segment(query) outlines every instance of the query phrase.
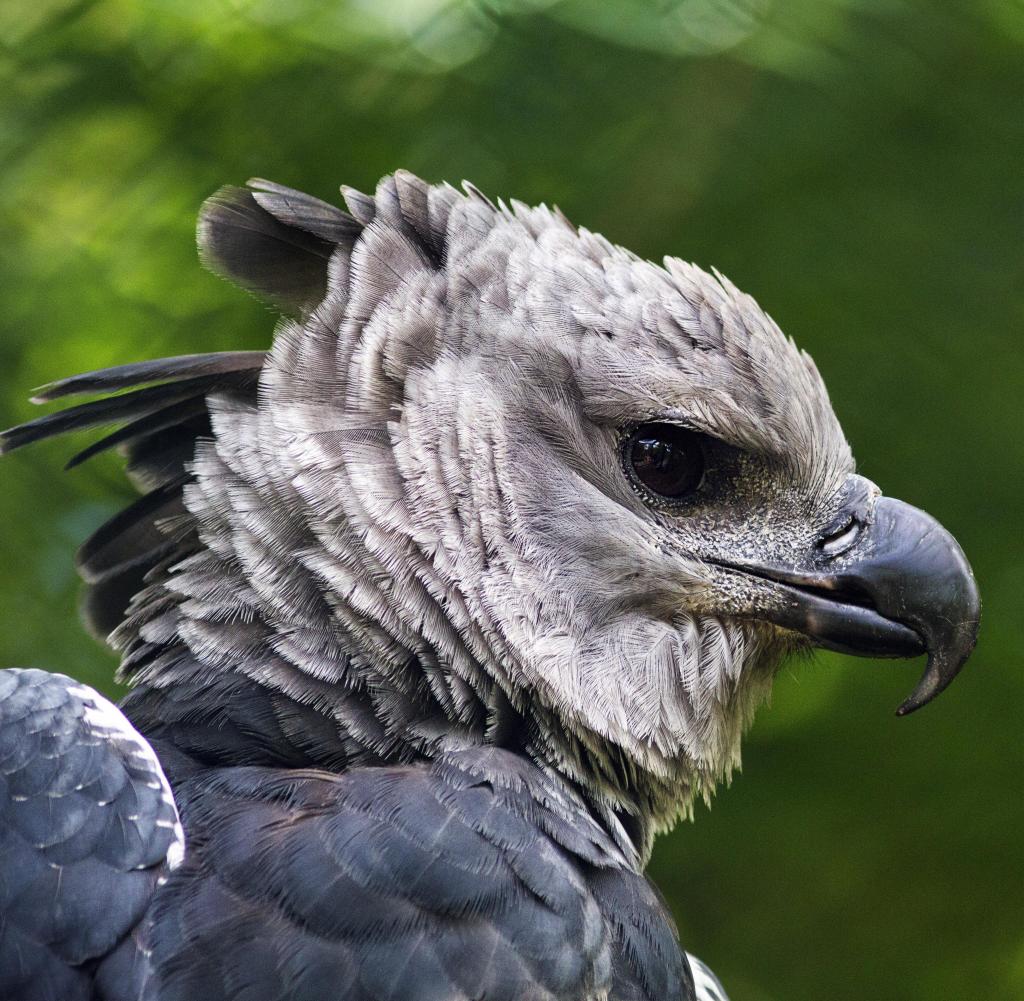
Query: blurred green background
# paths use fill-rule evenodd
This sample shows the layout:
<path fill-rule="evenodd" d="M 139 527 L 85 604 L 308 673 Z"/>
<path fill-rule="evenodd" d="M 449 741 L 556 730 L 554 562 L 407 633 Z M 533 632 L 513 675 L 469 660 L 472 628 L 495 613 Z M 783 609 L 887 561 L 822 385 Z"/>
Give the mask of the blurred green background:
<path fill-rule="evenodd" d="M 198 269 L 193 246 L 194 212 L 214 187 L 258 174 L 332 199 L 341 181 L 365 188 L 400 165 L 432 179 L 471 179 L 489 194 L 555 202 L 572 218 L 651 258 L 670 253 L 720 268 L 761 302 L 818 362 L 865 473 L 895 495 L 928 509 L 956 534 L 975 565 L 986 607 L 979 652 L 952 690 L 920 714 L 900 721 L 892 713 L 921 667 L 822 655 L 785 671 L 745 745 L 745 769 L 706 811 L 659 842 L 652 869 L 674 908 L 684 944 L 717 969 L 735 1001 L 984 1001 L 1024 998 L 1024 730 L 1022 664 L 1024 403 L 1024 5 L 1018 0 L 629 0 L 397 0 L 291 0 L 6 0 L 0 7 L 0 422 L 29 418 L 27 389 L 55 377 L 131 359 L 268 343 L 273 318 L 252 300 Z M 0 662 L 63 670 L 112 691 L 113 657 L 83 634 L 77 622 L 74 547 L 128 495 L 113 458 L 61 475 L 71 443 L 59 442 L 5 459 L 0 474 Z"/>

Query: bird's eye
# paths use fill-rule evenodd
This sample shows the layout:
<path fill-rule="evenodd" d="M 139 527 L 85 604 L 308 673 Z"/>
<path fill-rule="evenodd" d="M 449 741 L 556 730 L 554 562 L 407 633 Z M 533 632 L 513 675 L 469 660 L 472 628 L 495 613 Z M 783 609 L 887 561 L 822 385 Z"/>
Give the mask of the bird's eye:
<path fill-rule="evenodd" d="M 656 496 L 672 500 L 679 500 L 690 494 L 700 485 L 704 472 L 704 454 L 699 435 L 677 425 L 665 423 L 646 423 L 639 426 L 626 438 L 623 449 L 623 459 L 628 473 L 637 483 Z"/>

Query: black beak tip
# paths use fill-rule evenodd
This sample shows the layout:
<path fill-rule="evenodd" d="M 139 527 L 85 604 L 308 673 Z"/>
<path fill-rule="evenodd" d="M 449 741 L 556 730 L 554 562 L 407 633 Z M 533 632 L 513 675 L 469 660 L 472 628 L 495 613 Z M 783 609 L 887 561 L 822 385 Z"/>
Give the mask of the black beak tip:
<path fill-rule="evenodd" d="M 936 698 L 954 679 L 970 655 L 974 645 L 972 640 L 969 649 L 954 660 L 946 662 L 941 653 L 937 655 L 929 654 L 927 666 L 921 678 L 913 691 L 896 710 L 896 715 L 902 717 L 912 714 Z"/>
<path fill-rule="evenodd" d="M 903 717 L 917 711 L 937 697 L 956 677 L 973 652 L 980 623 L 980 602 L 973 576 L 968 569 L 965 590 L 961 607 L 966 614 L 945 638 L 946 643 L 936 643 L 936 637 L 930 637 L 931 641 L 926 643 L 929 651 L 926 668 L 913 692 L 896 710 L 896 716 Z"/>
<path fill-rule="evenodd" d="M 915 712 L 934 699 L 946 685 L 937 685 L 931 672 L 932 657 L 929 657 L 929 664 L 914 690 L 900 705 L 895 712 L 898 717 L 905 717 Z"/>

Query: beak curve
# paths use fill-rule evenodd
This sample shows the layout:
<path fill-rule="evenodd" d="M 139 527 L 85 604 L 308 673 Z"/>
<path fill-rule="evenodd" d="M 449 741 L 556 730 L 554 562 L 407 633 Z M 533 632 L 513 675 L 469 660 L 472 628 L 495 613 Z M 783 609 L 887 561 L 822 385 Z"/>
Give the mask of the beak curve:
<path fill-rule="evenodd" d="M 980 598 L 972 571 L 957 541 L 929 514 L 901 501 L 881 496 L 876 502 L 871 522 L 861 529 L 854 545 L 838 556 L 819 563 L 820 569 L 804 572 L 776 565 L 738 566 L 734 568 L 779 584 L 777 599 L 757 614 L 781 626 L 803 633 L 819 646 L 857 655 L 879 657 L 911 657 L 928 652 L 927 666 L 916 688 L 896 712 L 905 716 L 931 701 L 952 682 L 974 649 L 980 620 Z"/>

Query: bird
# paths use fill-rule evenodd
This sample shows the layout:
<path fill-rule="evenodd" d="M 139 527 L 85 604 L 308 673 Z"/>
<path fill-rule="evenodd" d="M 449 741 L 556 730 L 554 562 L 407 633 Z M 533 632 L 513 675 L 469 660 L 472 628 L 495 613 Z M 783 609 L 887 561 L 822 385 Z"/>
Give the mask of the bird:
<path fill-rule="evenodd" d="M 918 685 L 897 712 L 915 712 L 949 685 L 974 649 L 981 611 L 977 587 L 962 548 L 936 520 L 859 475 L 817 368 L 756 303 L 721 275 L 671 257 L 656 265 L 571 222 L 559 209 L 490 199 L 468 181 L 460 189 L 397 170 L 368 194 L 343 186 L 345 209 L 261 178 L 217 191 L 199 212 L 200 260 L 280 315 L 267 351 L 225 351 L 144 361 L 66 378 L 37 390 L 35 403 L 95 397 L 2 432 L 3 452 L 82 429 L 113 428 L 72 457 L 69 467 L 116 447 L 141 497 L 94 532 L 78 552 L 86 624 L 116 650 L 129 693 L 118 707 L 72 677 L 23 667 L 0 672 L 0 996 L 19 1001 L 533 1001 L 726 1001 L 725 989 L 708 967 L 683 949 L 666 903 L 644 872 L 655 841 L 739 766 L 741 738 L 785 659 L 815 646 L 868 657 L 929 658 Z"/>

